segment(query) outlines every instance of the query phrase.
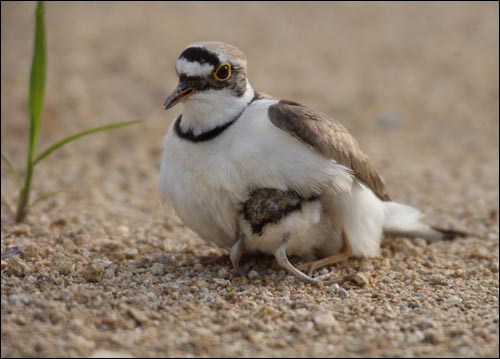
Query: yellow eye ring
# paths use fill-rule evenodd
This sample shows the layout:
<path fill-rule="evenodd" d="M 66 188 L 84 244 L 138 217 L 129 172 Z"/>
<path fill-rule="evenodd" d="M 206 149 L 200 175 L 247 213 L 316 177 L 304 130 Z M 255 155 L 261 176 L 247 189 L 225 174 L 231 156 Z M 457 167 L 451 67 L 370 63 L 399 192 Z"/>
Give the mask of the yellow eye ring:
<path fill-rule="evenodd" d="M 228 80 L 231 76 L 232 72 L 231 69 L 231 65 L 228 63 L 222 63 L 216 70 L 213 75 L 214 77 L 217 81 L 224 81 Z"/>

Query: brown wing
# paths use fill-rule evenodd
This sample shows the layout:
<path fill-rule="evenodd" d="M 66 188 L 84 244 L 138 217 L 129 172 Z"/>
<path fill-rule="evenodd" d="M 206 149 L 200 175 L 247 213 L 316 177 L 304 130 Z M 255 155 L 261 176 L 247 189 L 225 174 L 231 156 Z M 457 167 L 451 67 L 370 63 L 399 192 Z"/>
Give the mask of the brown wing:
<path fill-rule="evenodd" d="M 331 118 L 326 115 L 291 101 L 282 100 L 278 103 L 270 106 L 268 112 L 271 122 L 279 128 L 288 132 L 305 144 L 324 155 L 353 170 L 357 178 L 369 186 L 378 197 L 385 201 L 390 200 L 383 180 L 377 171 L 374 165 L 367 155 L 362 152 L 357 142 L 342 125 L 336 122 Z"/>

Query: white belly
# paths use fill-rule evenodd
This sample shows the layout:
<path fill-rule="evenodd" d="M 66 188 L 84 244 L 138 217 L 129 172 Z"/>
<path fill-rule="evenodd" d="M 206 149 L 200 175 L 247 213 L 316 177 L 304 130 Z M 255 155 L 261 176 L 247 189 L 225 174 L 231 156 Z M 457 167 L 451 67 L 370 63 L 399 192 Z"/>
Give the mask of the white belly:
<path fill-rule="evenodd" d="M 163 202 L 171 203 L 182 221 L 206 240 L 229 249 L 237 238 L 239 208 L 252 188 L 274 188 L 282 190 L 292 189 L 302 194 L 309 194 L 332 189 L 332 185 L 348 192 L 353 180 L 343 167 L 308 148 L 290 135 L 274 126 L 267 118 L 267 107 L 276 101 L 262 100 L 251 104 L 240 118 L 222 134 L 210 141 L 194 143 L 178 138 L 171 127 L 165 139 L 159 186 Z"/>

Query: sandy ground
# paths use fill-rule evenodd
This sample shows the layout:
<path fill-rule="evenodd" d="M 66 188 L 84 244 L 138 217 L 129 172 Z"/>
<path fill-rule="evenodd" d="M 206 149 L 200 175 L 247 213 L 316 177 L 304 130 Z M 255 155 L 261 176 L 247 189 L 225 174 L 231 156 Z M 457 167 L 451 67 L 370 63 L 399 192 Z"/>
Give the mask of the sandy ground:
<path fill-rule="evenodd" d="M 482 356 L 499 357 L 498 289 L 499 271 L 498 242 L 499 158 L 498 3 L 461 4 L 195 3 L 48 3 L 47 7 L 48 71 L 45 114 L 40 149 L 71 132 L 114 121 L 146 119 L 142 124 L 82 139 L 51 156 L 37 167 L 33 197 L 64 188 L 65 193 L 34 206 L 25 224 L 14 224 L 12 213 L 17 197 L 17 185 L 2 163 L 1 246 L 2 250 L 1 329 L 1 357 L 117 355 L 142 356 L 275 356 Z M 228 262 L 202 264 L 202 259 L 225 252 L 205 243 L 183 226 L 171 209 L 161 207 L 156 188 L 164 133 L 180 109 L 164 112 L 161 103 L 175 85 L 174 64 L 179 53 L 191 42 L 211 39 L 233 43 L 248 55 L 250 81 L 257 90 L 304 103 L 336 117 L 351 131 L 378 166 L 394 199 L 419 207 L 436 223 L 461 225 L 481 235 L 439 244 L 401 238 L 385 239 L 381 258 L 348 261 L 333 268 L 341 275 L 357 274 L 338 292 L 335 288 L 304 285 L 280 269 L 271 258 L 250 258 L 243 263 L 250 272 L 247 278 L 233 277 Z M 34 3 L 1 3 L 1 150 L 22 168 L 28 134 L 27 87 L 32 48 Z"/>

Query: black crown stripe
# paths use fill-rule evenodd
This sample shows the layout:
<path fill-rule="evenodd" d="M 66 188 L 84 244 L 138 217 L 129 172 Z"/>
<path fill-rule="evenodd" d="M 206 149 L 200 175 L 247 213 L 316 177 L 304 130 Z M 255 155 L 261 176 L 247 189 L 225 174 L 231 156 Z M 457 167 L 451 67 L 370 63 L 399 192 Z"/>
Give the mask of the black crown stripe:
<path fill-rule="evenodd" d="M 197 62 L 201 64 L 207 63 L 213 65 L 215 69 L 220 65 L 220 61 L 216 55 L 203 48 L 195 47 L 190 47 L 181 53 L 178 59 L 184 59 L 190 62 Z"/>

